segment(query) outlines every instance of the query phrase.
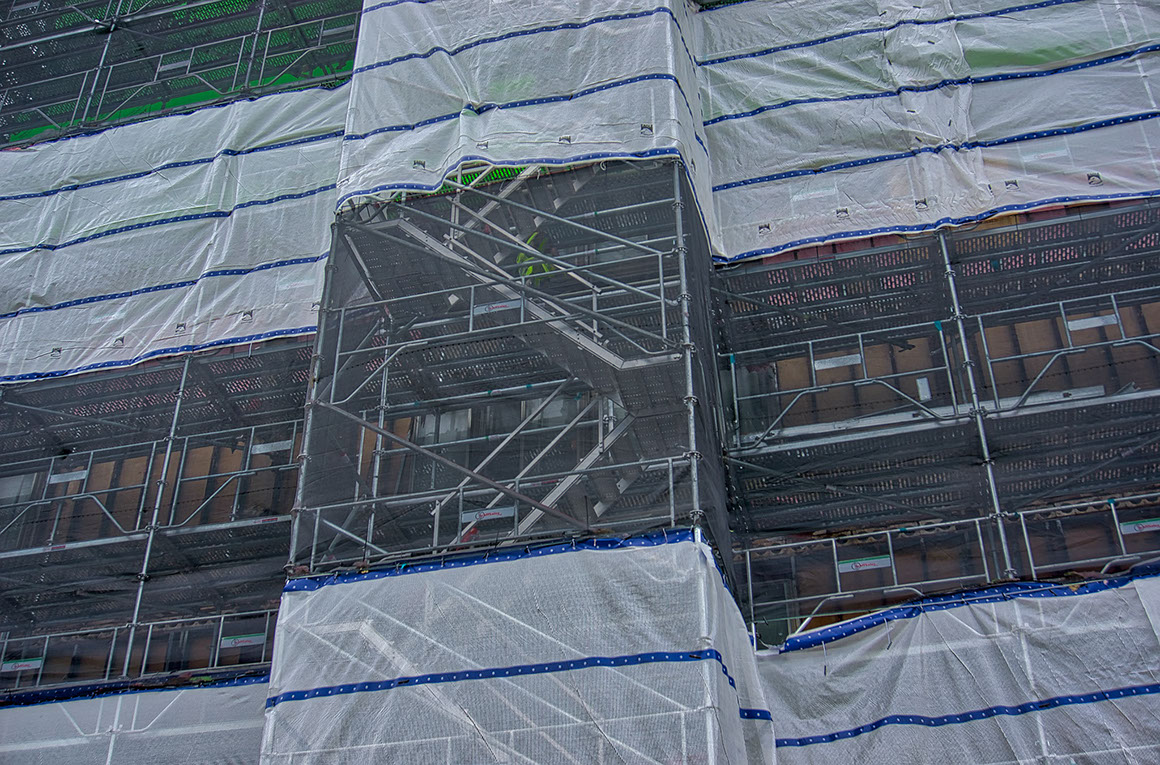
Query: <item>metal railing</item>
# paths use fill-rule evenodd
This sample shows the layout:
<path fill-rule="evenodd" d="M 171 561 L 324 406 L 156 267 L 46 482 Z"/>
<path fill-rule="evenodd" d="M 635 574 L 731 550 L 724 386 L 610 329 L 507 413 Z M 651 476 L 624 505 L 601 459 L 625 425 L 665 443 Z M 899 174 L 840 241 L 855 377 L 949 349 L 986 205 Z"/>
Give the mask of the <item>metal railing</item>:
<path fill-rule="evenodd" d="M 203 670 L 264 665 L 270 661 L 277 610 L 265 610 L 157 621 L 137 625 L 135 630 L 128 625 L 18 637 L 0 634 L 0 689 L 22 689 L 72 683 L 133 679 Z"/>

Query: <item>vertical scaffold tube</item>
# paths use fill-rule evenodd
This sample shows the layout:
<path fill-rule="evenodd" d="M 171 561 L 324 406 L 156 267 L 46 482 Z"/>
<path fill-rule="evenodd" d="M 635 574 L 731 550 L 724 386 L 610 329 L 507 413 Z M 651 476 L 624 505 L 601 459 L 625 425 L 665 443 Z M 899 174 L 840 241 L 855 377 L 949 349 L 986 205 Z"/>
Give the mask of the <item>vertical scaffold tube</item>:
<path fill-rule="evenodd" d="M 994 463 L 989 447 L 977 385 L 975 380 L 966 331 L 966 327 L 958 296 L 957 283 L 946 243 L 945 233 L 940 231 L 938 237 L 947 280 L 949 294 L 952 302 L 953 318 L 957 325 L 964 372 L 971 404 L 971 414 L 975 423 L 988 484 L 992 507 L 992 511 L 998 533 L 1003 561 L 1003 578 L 1014 578 L 1016 574 L 1011 557 L 1007 536 L 1003 524 L 1003 516 L 994 468 Z"/>
<path fill-rule="evenodd" d="M 683 208 L 682 167 L 679 162 L 673 162 L 674 201 L 675 251 L 679 272 L 680 293 L 678 297 L 681 312 L 682 342 L 686 391 L 684 401 L 687 413 L 689 470 L 692 500 L 691 519 L 696 526 L 702 522 L 704 512 L 701 503 L 699 484 L 699 453 L 697 449 L 696 414 L 697 399 L 694 388 L 693 357 L 695 346 L 692 339 L 689 284 L 687 268 L 688 250 L 685 239 Z M 663 280 L 660 286 L 663 296 L 665 287 Z"/>
<path fill-rule="evenodd" d="M 169 430 L 165 439 L 166 445 L 156 491 L 151 519 L 147 529 L 147 539 L 140 570 L 137 576 L 138 583 L 134 606 L 130 623 L 125 658 L 122 670 L 122 676 L 128 676 L 143 598 L 145 584 L 147 580 L 151 555 L 159 525 L 159 515 L 163 504 L 168 474 L 178 427 L 182 403 L 184 399 L 192 356 L 186 355 L 184 361 Z M 177 491 L 180 480 L 180 476 L 173 490 Z"/>
<path fill-rule="evenodd" d="M 296 552 L 299 544 L 302 512 L 305 505 L 305 480 L 311 449 L 311 438 L 318 407 L 316 403 L 320 395 L 322 368 L 322 352 L 324 348 L 326 317 L 330 308 L 330 299 L 336 268 L 336 252 L 339 240 L 337 224 L 332 224 L 332 241 L 324 272 L 324 281 L 317 322 L 314 349 L 310 362 L 303 429 L 302 449 L 299 458 L 299 471 L 292 513 L 291 537 L 286 570 L 287 575 L 292 574 L 297 564 Z M 331 380 L 332 387 L 337 381 Z M 342 349 L 336 349 L 336 355 Z"/>

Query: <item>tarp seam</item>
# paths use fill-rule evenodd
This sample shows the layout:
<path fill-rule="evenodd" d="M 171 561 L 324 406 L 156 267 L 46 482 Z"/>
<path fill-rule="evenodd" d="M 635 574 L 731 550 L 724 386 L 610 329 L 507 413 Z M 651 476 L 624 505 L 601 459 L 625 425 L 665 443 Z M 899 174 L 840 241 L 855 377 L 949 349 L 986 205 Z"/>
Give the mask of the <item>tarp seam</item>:
<path fill-rule="evenodd" d="M 1140 55 L 1160 51 L 1160 43 L 1093 60 L 1044 70 L 996 74 L 974 77 L 947 79 L 925 85 L 903 86 L 896 89 L 831 97 L 819 97 L 796 99 L 759 107 L 748 111 L 722 115 L 703 122 L 705 127 L 727 121 L 747 118 L 771 111 L 800 105 L 816 103 L 829 103 L 897 97 L 904 93 L 916 93 L 929 92 L 953 86 L 986 84 L 996 82 L 1043 77 L 1083 70 L 1130 59 Z"/>
<path fill-rule="evenodd" d="M 434 2 L 439 2 L 442 0 L 390 0 L 387 2 L 383 2 L 362 10 L 359 15 L 365 15 L 381 9 L 406 4 L 426 4 Z"/>
<path fill-rule="evenodd" d="M 700 123 L 700 118 L 693 109 L 686 93 L 675 75 L 665 72 L 647 74 L 601 84 L 569 93 L 501 103 L 466 104 L 461 110 L 433 117 L 413 123 L 404 123 L 376 128 L 364 133 L 348 133 L 343 137 L 343 141 L 353 141 L 364 140 L 378 134 L 390 132 L 406 132 L 459 118 L 465 112 L 481 115 L 491 110 L 504 110 L 544 104 L 566 102 L 608 90 L 647 81 L 672 81 L 681 95 L 687 109 L 696 122 Z M 694 138 L 707 155 L 708 151 L 700 136 L 694 130 Z"/>
<path fill-rule="evenodd" d="M 1046 0 L 1042 2 L 1012 6 L 992 11 L 949 16 L 931 20 L 911 19 L 904 19 L 887 26 L 848 31 L 820 38 L 763 49 L 756 51 L 696 61 L 698 66 L 706 67 L 743 59 L 759 57 L 785 51 L 811 47 L 835 41 L 863 35 L 888 32 L 904 26 L 930 26 L 997 16 L 1061 5 L 1083 2 L 1088 0 Z M 716 10 L 726 6 L 719 6 L 714 8 L 703 8 L 700 12 Z"/>
<path fill-rule="evenodd" d="M 398 563 L 392 568 L 375 570 L 362 573 L 333 574 L 323 577 L 307 577 L 289 580 L 284 587 L 284 592 L 313 591 L 325 586 L 376 580 L 391 577 L 494 563 L 498 563 L 557 554 L 588 550 L 615 550 L 630 547 L 652 547 L 694 540 L 694 533 L 688 529 L 663 530 L 657 532 L 625 538 L 598 538 L 537 547 L 530 546 L 517 549 L 503 549 L 478 553 L 471 553 L 413 563 Z"/>
<path fill-rule="evenodd" d="M 968 141 L 958 144 L 950 142 L 916 149 L 836 163 L 816 168 L 803 168 L 721 184 L 711 188 L 714 193 L 746 186 L 773 182 L 801 176 L 819 175 L 840 170 L 911 158 L 927 153 L 936 154 L 946 151 L 966 151 L 978 148 L 988 148 L 1056 136 L 1077 134 L 1114 126 L 1151 120 L 1160 117 L 1160 111 L 1149 111 L 1130 115 L 1099 120 L 1070 127 L 1035 131 L 999 138 Z"/>
<path fill-rule="evenodd" d="M 564 158 L 535 158 L 531 157 L 497 162 L 485 156 L 479 155 L 463 155 L 450 164 L 446 173 L 435 184 L 426 184 L 407 182 L 388 183 L 365 189 L 356 190 L 341 197 L 336 206 L 340 207 L 352 198 L 370 195 L 384 191 L 436 191 L 442 187 L 445 181 L 458 167 L 467 162 L 478 161 L 488 162 L 497 166 L 550 165 L 564 165 L 602 159 L 641 159 L 662 156 L 681 156 L 678 148 L 664 147 L 636 152 L 595 152 Z"/>
<path fill-rule="evenodd" d="M 161 356 L 191 353 L 212 348 L 254 342 L 272 338 L 296 335 L 311 334 L 317 331 L 317 325 L 277 330 L 251 335 L 226 338 L 199 344 L 190 344 L 153 350 L 128 359 L 100 362 L 63 370 L 27 373 L 14 375 L 0 376 L 0 382 L 13 382 L 61 377 L 100 369 L 129 366 L 143 361 Z"/>
<path fill-rule="evenodd" d="M 855 239 L 894 233 L 913 233 L 927 231 L 948 225 L 959 225 L 975 222 L 1006 213 L 1030 210 L 1039 207 L 1076 202 L 1092 202 L 1151 197 L 1160 195 L 1160 189 L 1093 195 L 1073 195 L 1052 197 L 995 207 L 974 215 L 954 217 L 947 216 L 928 223 L 885 226 L 872 229 L 859 229 L 800 239 L 771 247 L 757 249 L 726 258 L 714 256 L 716 262 L 730 263 L 752 258 L 776 254 L 804 246 L 845 239 Z"/>
<path fill-rule="evenodd" d="M 315 90 L 331 92 L 345 86 L 346 82 L 330 85 L 318 85 L 296 89 L 279 90 L 254 96 L 242 96 L 217 103 L 193 106 L 186 110 L 144 118 L 120 124 L 96 128 L 75 134 L 37 141 L 31 147 L 20 147 L 5 150 L 23 151 L 32 148 L 66 141 L 93 137 L 110 131 L 133 127 L 159 120 L 177 117 L 186 117 L 204 111 L 229 107 L 242 103 L 249 103 L 276 96 L 285 96 L 291 94 L 307 93 Z M 343 77 L 348 75 L 337 75 Z"/>
<path fill-rule="evenodd" d="M 251 207 L 267 205 L 289 200 L 303 199 L 324 192 L 336 189 L 336 184 L 332 183 L 306 191 L 281 194 L 271 198 L 247 201 L 226 210 L 218 210 L 201 213 L 194 213 L 117 227 L 57 244 L 42 243 L 29 247 L 0 250 L 0 255 L 18 254 L 38 250 L 54 251 L 90 241 L 126 232 L 186 221 L 214 218 L 227 218 L 237 211 Z"/>
<path fill-rule="evenodd" d="M 438 53 L 445 53 L 449 58 L 477 47 L 516 38 L 558 31 L 579 30 L 598 24 L 610 22 L 634 20 L 662 14 L 667 15 L 680 27 L 680 23 L 670 8 L 664 7 L 657 7 L 650 10 L 600 16 L 582 22 L 568 22 L 531 28 L 483 38 L 451 48 L 437 46 L 423 52 L 410 53 L 353 69 L 354 75 L 412 60 L 426 59 Z"/>
<path fill-rule="evenodd" d="M 450 672 L 400 677 L 387 680 L 327 686 L 305 690 L 284 692 L 268 698 L 266 702 L 267 710 L 287 701 L 296 701 L 366 692 L 377 692 L 396 688 L 477 680 L 558 673 L 596 667 L 618 667 L 652 663 L 697 662 L 711 659 L 719 664 L 731 687 L 736 688 L 736 682 L 729 672 L 721 653 L 716 648 L 682 652 L 654 652 L 615 656 L 593 656 L 569 660 Z"/>
<path fill-rule="evenodd" d="M 106 684 L 100 683 L 62 688 L 47 688 L 16 693 L 0 702 L 0 713 L 7 709 L 98 699 L 143 693 L 201 690 L 268 683 L 271 676 L 267 673 L 260 676 L 237 678 L 192 685 L 183 685 L 152 688 L 110 687 Z M 130 683 L 135 681 L 124 681 Z"/>
<path fill-rule="evenodd" d="M 72 184 L 53 189 L 5 196 L 0 196 L 0 202 L 53 196 L 60 193 L 95 187 L 128 180 L 134 180 L 172 169 L 209 164 L 224 156 L 229 157 L 237 157 L 340 137 L 345 133 L 340 129 L 324 134 L 294 139 L 268 145 L 237 150 L 233 149 L 223 149 L 212 156 L 168 163 L 146 170 L 82 183 Z"/>
<path fill-rule="evenodd" d="M 115 293 L 110 293 L 71 300 L 46 306 L 34 306 L 0 314 L 0 320 L 12 318 L 26 314 L 50 311 L 98 302 L 193 286 L 205 279 L 227 276 L 240 276 L 277 268 L 318 262 L 328 257 L 328 252 L 317 256 L 308 256 L 272 262 L 244 268 L 223 268 L 207 271 L 196 277 L 185 280 L 146 287 Z"/>
<path fill-rule="evenodd" d="M 911 605 L 888 609 L 789 638 L 779 652 L 784 653 L 815 647 L 847 637 L 888 622 L 914 618 L 925 613 L 947 610 L 977 604 L 1002 602 L 1020 598 L 1043 598 L 1081 596 L 1119 588 L 1138 580 L 1160 576 L 1150 572 L 1130 576 L 1118 577 L 1086 583 L 1076 586 L 1022 582 L 986 588 L 945 596 L 936 596 Z"/>
<path fill-rule="evenodd" d="M 829 743 L 862 735 L 888 725 L 912 725 L 935 727 L 965 723 L 1000 716 L 1018 716 L 1068 706 L 1088 704 L 1136 696 L 1160 694 L 1160 684 L 1147 684 L 1081 694 L 1059 696 L 1028 702 L 1014 706 L 998 705 L 982 709 L 936 717 L 917 715 L 891 715 L 858 727 L 820 735 L 795 738 L 779 738 L 775 740 L 776 747 L 799 747 L 822 743 Z"/>

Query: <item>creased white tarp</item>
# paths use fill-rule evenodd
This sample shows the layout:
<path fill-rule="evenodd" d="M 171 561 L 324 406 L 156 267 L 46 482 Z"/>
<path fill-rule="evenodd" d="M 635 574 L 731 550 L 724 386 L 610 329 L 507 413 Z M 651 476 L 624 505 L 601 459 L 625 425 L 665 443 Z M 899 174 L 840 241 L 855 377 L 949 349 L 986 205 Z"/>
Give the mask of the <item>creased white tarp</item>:
<path fill-rule="evenodd" d="M 772 763 L 772 733 L 768 721 L 742 719 L 740 709 L 762 705 L 750 695 L 757 682 L 744 625 L 705 546 L 684 533 L 683 540 L 665 543 L 659 534 L 648 545 L 538 553 L 512 560 L 446 567 L 286 592 L 278 622 L 262 763 L 441 763 L 498 762 L 529 763 Z"/>
<path fill-rule="evenodd" d="M 0 709 L 0 762 L 27 765 L 157 765 L 161 763 L 181 763 L 185 765 L 245 765 L 258 762 L 267 684 L 261 682 L 219 687 L 132 693 L 105 697 Z"/>
<path fill-rule="evenodd" d="M 720 225 L 719 254 L 727 259 L 754 257 L 802 246 L 881 233 L 906 233 L 951 223 L 964 223 L 997 213 L 1075 201 L 1145 195 L 1160 191 L 1160 172 L 1155 161 L 1160 132 L 1156 87 L 1160 64 L 1160 5 L 1142 1 L 1052 0 L 1031 4 L 985 0 L 947 0 L 931 3 L 755 0 L 700 14 L 702 46 L 698 53 L 706 136 L 711 158 L 714 208 Z"/>
<path fill-rule="evenodd" d="M 978 765 L 1003 763 L 1150 764 L 1160 760 L 1160 579 L 1148 578 L 1092 594 L 1018 597 L 1004 602 L 986 602 L 988 591 L 975 594 L 982 602 L 899 619 L 805 650 L 760 653 L 756 661 L 777 732 L 779 763 L 885 762 Z"/>
<path fill-rule="evenodd" d="M 280 94 L 0 153 L 0 348 L 0 381 L 126 364 L 156 355 L 313 329 L 334 201 L 334 186 L 347 92 L 346 88 Z"/>
<path fill-rule="evenodd" d="M 438 189 L 450 172 L 466 161 L 557 166 L 613 158 L 681 156 L 689 163 L 697 194 L 708 200 L 708 163 L 701 136 L 699 93 L 693 56 L 696 14 L 683 0 L 591 0 L 560 2 L 509 0 L 482 5 L 474 0 L 442 0 L 430 3 L 367 2 L 361 22 L 339 184 L 340 201 L 401 191 Z"/>
<path fill-rule="evenodd" d="M 343 762 L 526 762 L 791 763 L 886 762 L 967 765 L 1026 763 L 1154 764 L 1160 753 L 1160 577 L 1096 582 L 1077 588 L 1028 583 L 939 598 L 797 635 L 782 651 L 752 651 L 743 622 L 706 547 L 678 534 L 666 543 L 655 537 L 615 549 L 496 553 L 509 561 L 422 563 L 414 574 L 403 571 L 290 583 L 279 615 L 262 763 L 322 763 L 341 750 Z"/>

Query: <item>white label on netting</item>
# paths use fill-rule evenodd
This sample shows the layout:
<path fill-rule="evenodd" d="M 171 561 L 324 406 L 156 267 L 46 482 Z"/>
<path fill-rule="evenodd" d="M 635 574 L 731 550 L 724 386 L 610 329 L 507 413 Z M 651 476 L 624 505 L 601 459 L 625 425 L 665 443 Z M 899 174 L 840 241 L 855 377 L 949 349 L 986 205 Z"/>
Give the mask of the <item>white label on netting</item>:
<path fill-rule="evenodd" d="M 835 368 L 860 364 L 862 360 L 861 354 L 852 354 L 847 355 L 815 360 L 814 365 L 815 370 Z"/>
<path fill-rule="evenodd" d="M 1078 319 L 1070 320 L 1066 323 L 1069 331 L 1076 331 L 1117 324 L 1117 318 L 1115 314 L 1110 314 Z"/>
<path fill-rule="evenodd" d="M 0 666 L 0 672 L 16 672 L 34 670 L 39 670 L 43 664 L 43 657 L 37 658 L 6 661 Z"/>
<path fill-rule="evenodd" d="M 259 444 L 254 444 L 251 448 L 251 454 L 261 454 L 288 450 L 292 448 L 293 444 L 293 440 L 289 440 Z"/>
<path fill-rule="evenodd" d="M 461 523 L 479 522 L 494 519 L 514 517 L 515 511 L 515 507 L 506 507 L 502 508 L 491 508 L 475 511 L 467 511 L 461 513 Z"/>
<path fill-rule="evenodd" d="M 920 377 L 916 379 L 916 384 L 918 395 L 918 400 L 924 402 L 930 400 L 932 397 L 930 384 L 928 378 L 924 377 Z"/>
<path fill-rule="evenodd" d="M 1121 534 L 1133 534 L 1156 531 L 1160 531 L 1160 518 L 1120 523 Z"/>
<path fill-rule="evenodd" d="M 88 476 L 88 470 L 86 469 L 67 473 L 63 473 L 50 476 L 48 480 L 49 484 L 67 483 L 76 480 L 81 480 Z"/>
<path fill-rule="evenodd" d="M 266 637 L 264 633 L 255 633 L 253 634 L 223 637 L 220 642 L 220 648 L 233 648 L 263 645 L 266 641 Z"/>
<path fill-rule="evenodd" d="M 519 309 L 523 303 L 522 299 L 514 299 L 510 300 L 502 301 L 476 305 L 472 311 L 473 315 L 489 314 L 500 311 Z"/>
<path fill-rule="evenodd" d="M 866 570 L 888 568 L 891 566 L 891 560 L 889 555 L 885 555 L 844 561 L 840 562 L 837 569 L 841 573 L 851 573 Z"/>

